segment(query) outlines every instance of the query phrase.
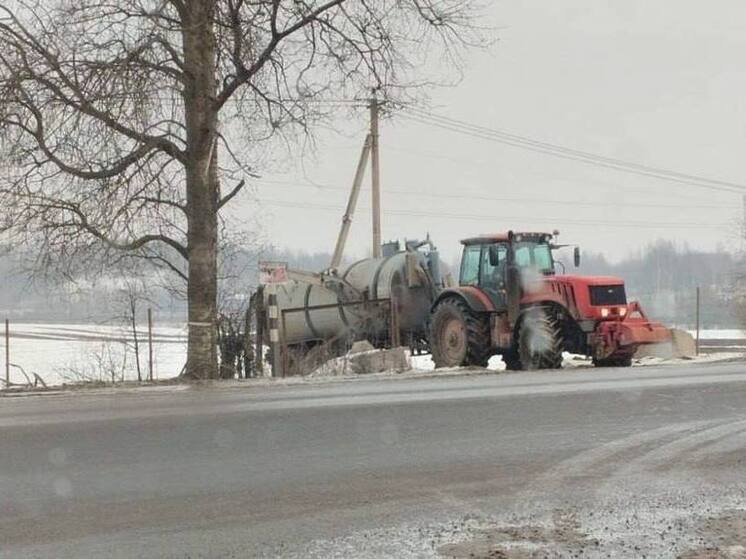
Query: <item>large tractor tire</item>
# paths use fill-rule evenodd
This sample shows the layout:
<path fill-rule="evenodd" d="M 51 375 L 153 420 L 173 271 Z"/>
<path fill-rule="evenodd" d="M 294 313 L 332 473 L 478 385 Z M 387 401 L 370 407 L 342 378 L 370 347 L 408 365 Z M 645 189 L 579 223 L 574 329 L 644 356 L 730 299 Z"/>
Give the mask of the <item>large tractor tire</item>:
<path fill-rule="evenodd" d="M 559 326 L 555 317 L 544 307 L 533 307 L 526 310 L 520 322 L 518 337 L 518 356 L 522 370 L 557 369 L 562 367 L 562 340 Z"/>
<path fill-rule="evenodd" d="M 632 364 L 632 359 L 631 355 L 626 357 L 622 357 L 601 359 L 596 359 L 594 358 L 592 362 L 595 367 L 630 367 Z"/>
<path fill-rule="evenodd" d="M 451 298 L 445 300 L 438 304 L 433 313 L 430 328 L 430 346 L 432 355 L 436 368 L 447 367 L 470 366 L 486 367 L 491 353 L 491 342 L 488 318 L 470 309 L 462 300 Z"/>
<path fill-rule="evenodd" d="M 523 369 L 519 353 L 516 349 L 512 349 L 503 353 L 502 356 L 503 361 L 505 364 L 506 370 L 513 371 L 519 371 Z"/>

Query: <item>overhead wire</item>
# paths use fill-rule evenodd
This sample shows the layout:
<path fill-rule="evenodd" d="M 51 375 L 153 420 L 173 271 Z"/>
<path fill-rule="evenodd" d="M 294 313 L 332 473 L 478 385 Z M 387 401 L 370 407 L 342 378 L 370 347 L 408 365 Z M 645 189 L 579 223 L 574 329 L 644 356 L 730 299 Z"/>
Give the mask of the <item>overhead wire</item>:
<path fill-rule="evenodd" d="M 543 218 L 535 216 L 529 216 L 511 215 L 510 218 L 532 223 L 547 222 L 597 227 L 601 225 L 613 227 L 663 229 L 667 228 L 684 229 L 705 229 L 720 230 L 731 229 L 725 225 L 702 224 L 687 222 L 667 222 L 625 221 L 588 220 L 561 218 Z M 462 214 L 415 210 L 400 210 L 392 209 L 383 211 L 384 215 L 392 215 L 414 217 L 434 217 L 448 219 L 484 221 L 493 221 L 502 217 L 496 215 Z M 332 211 L 342 211 L 346 208 L 340 206 L 301 202 L 289 202 L 285 201 L 259 198 L 259 202 L 271 206 L 289 208 L 325 210 Z M 370 208 L 357 208 L 361 211 L 366 211 Z"/>
<path fill-rule="evenodd" d="M 684 173 L 623 160 L 583 151 L 511 133 L 474 124 L 410 107 L 404 107 L 398 115 L 406 120 L 443 129 L 484 140 L 492 141 L 543 154 L 619 171 L 707 189 L 742 194 L 746 193 L 746 185 L 728 181 Z"/>
<path fill-rule="evenodd" d="M 733 205 L 723 204 L 702 204 L 698 203 L 695 205 L 646 203 L 621 201 L 607 202 L 596 202 L 565 200 L 527 198 L 521 197 L 497 197 L 474 194 L 466 194 L 462 191 L 458 194 L 439 193 L 419 191 L 399 188 L 386 188 L 386 194 L 423 197 L 438 199 L 468 200 L 489 201 L 511 203 L 544 204 L 589 207 L 626 207 L 680 209 L 730 209 Z M 311 182 L 296 182 L 261 178 L 256 182 L 269 184 L 282 188 L 303 188 L 317 190 L 342 191 L 349 192 L 349 187 L 318 184 Z"/>
<path fill-rule="evenodd" d="M 486 127 L 406 106 L 398 115 L 407 120 L 484 140 L 492 141 L 542 154 L 618 171 L 685 185 L 724 192 L 746 194 L 746 185 L 642 164 L 575 149 L 496 129 Z M 711 229 L 716 230 L 731 229 L 728 225 L 705 224 L 688 222 L 652 222 L 635 220 L 617 221 L 557 218 L 547 218 L 511 215 L 510 218 L 536 223 L 549 221 L 580 226 L 665 229 Z M 557 200 L 469 195 L 468 200 L 595 207 L 625 207 L 684 209 L 725 209 L 733 206 L 706 204 L 693 205 L 624 202 L 617 201 L 604 203 L 567 200 Z M 385 215 L 396 215 L 484 221 L 493 221 L 501 216 L 449 213 L 420 210 L 384 209 Z M 260 202 L 272 206 L 291 208 L 341 211 L 345 207 L 311 203 L 291 202 L 259 198 Z M 409 189 L 386 189 L 387 194 L 405 195 L 441 199 L 464 199 L 464 193 L 454 194 L 413 191 Z M 258 179 L 259 183 L 277 184 L 319 190 L 330 190 L 347 191 L 347 187 L 264 179 Z"/>
<path fill-rule="evenodd" d="M 488 161 L 484 159 L 455 156 L 441 152 L 424 151 L 386 142 L 384 148 L 390 153 L 410 155 L 440 161 L 438 162 L 449 161 L 461 165 L 473 166 L 477 165 L 493 169 L 496 163 L 494 158 Z M 621 185 L 616 182 L 604 179 L 594 178 L 592 185 L 594 190 L 603 189 L 623 193 L 625 197 L 631 197 L 635 191 L 643 192 L 647 195 L 651 193 L 650 185 L 628 184 Z M 712 195 L 710 191 L 693 188 L 686 196 L 677 192 L 677 200 L 686 200 L 691 201 L 699 206 L 699 202 L 706 201 L 707 197 Z M 549 175 L 546 169 L 541 174 L 545 179 L 565 183 L 576 184 L 577 180 L 570 178 L 566 172 L 559 174 L 553 171 Z M 723 207 L 732 207 L 731 203 Z M 725 194 L 732 194 L 728 190 Z M 539 171 L 533 168 L 532 172 Z"/>

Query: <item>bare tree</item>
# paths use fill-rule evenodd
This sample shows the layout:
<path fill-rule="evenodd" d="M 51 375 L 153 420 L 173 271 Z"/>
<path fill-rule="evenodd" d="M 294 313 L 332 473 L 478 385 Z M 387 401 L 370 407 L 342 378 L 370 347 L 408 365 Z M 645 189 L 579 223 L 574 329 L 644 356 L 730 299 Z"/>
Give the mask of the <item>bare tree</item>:
<path fill-rule="evenodd" d="M 417 97 L 416 87 L 448 78 L 425 76 L 419 71 L 436 55 L 439 67 L 457 68 L 460 48 L 482 41 L 473 23 L 479 9 L 474 0 L 94 0 L 6 0 L 0 7 L 0 202 L 6 213 L 0 225 L 15 242 L 35 243 L 42 266 L 59 268 L 133 258 L 149 260 L 188 284 L 188 377 L 216 377 L 217 253 L 220 210 L 236 197 L 254 173 L 251 163 L 262 163 L 255 146 L 268 141 L 285 142 L 305 133 L 339 107 L 335 100 L 361 98 L 374 88 L 386 99 L 404 103 Z"/>
<path fill-rule="evenodd" d="M 116 294 L 115 304 L 122 308 L 122 313 L 118 318 L 123 325 L 129 328 L 132 338 L 132 347 L 134 355 L 135 368 L 138 382 L 142 381 L 144 376 L 142 371 L 140 355 L 140 335 L 138 331 L 137 322 L 138 315 L 141 310 L 141 305 L 147 306 L 152 304 L 147 290 L 146 279 L 139 276 L 127 275 L 119 283 L 119 288 Z M 124 343 L 129 346 L 129 341 Z"/>

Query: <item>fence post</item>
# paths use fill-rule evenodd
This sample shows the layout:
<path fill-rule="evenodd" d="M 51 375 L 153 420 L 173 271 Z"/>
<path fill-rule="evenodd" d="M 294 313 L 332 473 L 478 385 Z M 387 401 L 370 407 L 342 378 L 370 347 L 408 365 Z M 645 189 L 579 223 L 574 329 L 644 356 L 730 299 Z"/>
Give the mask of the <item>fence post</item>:
<path fill-rule="evenodd" d="M 698 356 L 700 352 L 700 288 L 698 285 L 696 288 L 696 343 L 695 341 L 696 355 Z"/>
<path fill-rule="evenodd" d="M 152 329 L 152 310 L 149 306 L 147 313 L 148 321 L 148 334 L 149 370 L 148 368 L 149 376 L 149 381 L 152 382 L 154 377 L 153 364 L 153 352 Z"/>
<path fill-rule="evenodd" d="M 9 319 L 5 318 L 5 376 L 6 388 L 10 388 L 10 352 Z"/>

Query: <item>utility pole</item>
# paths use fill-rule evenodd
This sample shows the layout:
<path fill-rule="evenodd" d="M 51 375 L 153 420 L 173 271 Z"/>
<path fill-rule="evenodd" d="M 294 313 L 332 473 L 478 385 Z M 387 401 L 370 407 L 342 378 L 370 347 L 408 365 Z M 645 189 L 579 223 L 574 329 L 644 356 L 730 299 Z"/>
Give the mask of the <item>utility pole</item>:
<path fill-rule="evenodd" d="M 330 268 L 335 270 L 339 268 L 348 236 L 353 216 L 354 215 L 368 159 L 371 149 L 371 134 L 366 136 L 356 171 L 346 210 L 342 219 L 342 223 L 332 259 L 330 264 Z M 374 219 L 374 228 L 375 226 L 375 217 Z"/>
<path fill-rule="evenodd" d="M 378 126 L 379 114 L 379 103 L 377 98 L 374 94 L 370 101 L 370 122 L 372 177 L 372 208 L 373 258 L 377 258 L 381 257 L 381 209 L 380 186 L 379 136 Z"/>

